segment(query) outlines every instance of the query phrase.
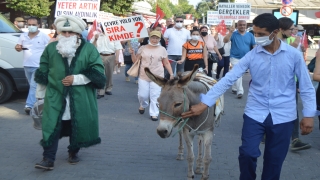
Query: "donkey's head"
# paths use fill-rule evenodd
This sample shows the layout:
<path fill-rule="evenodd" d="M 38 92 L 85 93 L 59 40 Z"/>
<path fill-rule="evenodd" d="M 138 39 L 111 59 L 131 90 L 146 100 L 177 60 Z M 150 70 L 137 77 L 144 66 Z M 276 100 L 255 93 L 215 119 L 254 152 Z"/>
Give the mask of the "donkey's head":
<path fill-rule="evenodd" d="M 157 84 L 162 87 L 162 90 L 159 98 L 158 99 L 160 115 L 160 121 L 156 131 L 161 138 L 165 138 L 169 137 L 172 131 L 173 127 L 177 125 L 182 113 L 189 110 L 189 100 L 186 94 L 186 87 L 190 81 L 193 81 L 197 71 L 199 65 L 195 65 L 192 71 L 187 75 L 181 77 L 177 77 L 172 80 L 167 80 L 163 78 L 153 74 L 149 69 L 150 68 L 145 68 L 145 72 L 150 79 Z"/>

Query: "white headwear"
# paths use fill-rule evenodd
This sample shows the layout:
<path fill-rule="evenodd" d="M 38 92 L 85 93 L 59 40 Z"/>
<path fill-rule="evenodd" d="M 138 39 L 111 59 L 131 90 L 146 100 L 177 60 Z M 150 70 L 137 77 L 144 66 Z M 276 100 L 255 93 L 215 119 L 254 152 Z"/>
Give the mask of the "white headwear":
<path fill-rule="evenodd" d="M 80 34 L 85 30 L 86 26 L 86 24 L 80 17 L 71 15 L 62 15 L 57 17 L 54 23 L 57 28 L 58 32 L 67 31 L 75 32 Z"/>

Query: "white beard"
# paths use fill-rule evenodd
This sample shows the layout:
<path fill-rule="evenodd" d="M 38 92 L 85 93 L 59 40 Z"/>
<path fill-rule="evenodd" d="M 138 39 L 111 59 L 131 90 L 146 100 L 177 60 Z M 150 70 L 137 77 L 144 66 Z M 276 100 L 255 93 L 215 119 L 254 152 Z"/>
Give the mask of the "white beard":
<path fill-rule="evenodd" d="M 74 57 L 77 49 L 80 46 L 81 42 L 81 38 L 77 44 L 78 39 L 76 35 L 70 36 L 71 37 L 66 37 L 62 35 L 58 35 L 58 43 L 56 47 L 58 51 L 62 56 L 63 57 L 71 58 Z"/>

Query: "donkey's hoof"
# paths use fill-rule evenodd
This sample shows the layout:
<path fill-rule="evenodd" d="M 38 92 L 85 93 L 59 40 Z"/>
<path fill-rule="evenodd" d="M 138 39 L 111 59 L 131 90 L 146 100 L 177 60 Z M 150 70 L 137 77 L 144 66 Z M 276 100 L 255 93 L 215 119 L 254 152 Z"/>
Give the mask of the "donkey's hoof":
<path fill-rule="evenodd" d="M 195 171 L 195 174 L 202 174 L 203 172 L 203 167 L 197 167 Z"/>
<path fill-rule="evenodd" d="M 183 154 L 178 154 L 176 160 L 182 161 L 183 159 L 184 161 L 184 157 Z"/>

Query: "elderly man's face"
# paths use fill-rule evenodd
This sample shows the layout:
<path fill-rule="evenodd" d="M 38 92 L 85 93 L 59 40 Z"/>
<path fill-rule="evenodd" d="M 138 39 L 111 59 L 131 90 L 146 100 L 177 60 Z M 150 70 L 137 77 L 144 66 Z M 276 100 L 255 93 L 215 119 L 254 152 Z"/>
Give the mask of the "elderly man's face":
<path fill-rule="evenodd" d="M 246 21 L 242 20 L 240 20 L 239 22 L 238 20 L 237 27 L 238 31 L 242 33 L 246 31 L 247 25 Z"/>

